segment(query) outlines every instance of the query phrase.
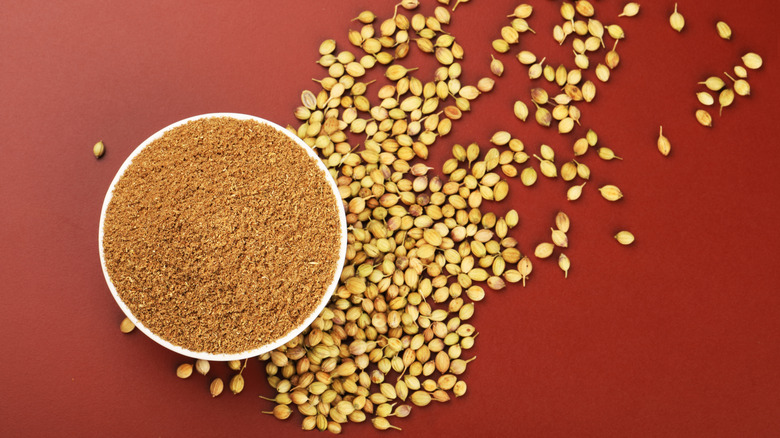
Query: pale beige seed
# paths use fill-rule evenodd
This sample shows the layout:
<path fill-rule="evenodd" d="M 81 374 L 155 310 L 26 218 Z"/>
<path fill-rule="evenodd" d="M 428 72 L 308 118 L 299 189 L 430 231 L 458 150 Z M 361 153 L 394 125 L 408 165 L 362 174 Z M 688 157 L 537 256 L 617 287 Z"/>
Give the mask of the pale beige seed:
<path fill-rule="evenodd" d="M 564 181 L 570 181 L 574 179 L 577 175 L 577 168 L 576 164 L 570 161 L 565 163 L 561 167 L 561 176 Z"/>
<path fill-rule="evenodd" d="M 510 133 L 506 131 L 498 131 L 493 134 L 490 140 L 490 142 L 498 146 L 502 146 L 508 144 L 512 137 Z"/>
<path fill-rule="evenodd" d="M 712 125 L 712 117 L 707 111 L 700 109 L 695 112 L 695 116 L 698 122 L 702 125 L 706 127 L 711 127 Z"/>
<path fill-rule="evenodd" d="M 573 130 L 575 123 L 574 119 L 570 117 L 566 117 L 562 119 L 561 119 L 558 125 L 558 129 L 559 133 L 564 134 L 571 132 Z"/>
<path fill-rule="evenodd" d="M 195 366 L 196 371 L 202 375 L 206 375 L 210 370 L 210 365 L 209 361 L 201 359 L 197 359 Z"/>
<path fill-rule="evenodd" d="M 93 154 L 96 158 L 100 158 L 104 155 L 105 149 L 104 143 L 102 141 L 98 141 L 93 147 Z"/>
<path fill-rule="evenodd" d="M 568 277 L 568 272 L 570 269 L 571 265 L 570 260 L 565 254 L 561 253 L 558 260 L 558 264 L 561 270 L 563 270 L 566 278 Z"/>
<path fill-rule="evenodd" d="M 509 43 L 506 41 L 502 39 L 497 39 L 492 41 L 492 46 L 495 51 L 499 53 L 505 53 L 509 51 L 510 47 Z"/>
<path fill-rule="evenodd" d="M 659 132 L 659 136 L 657 142 L 657 147 L 660 152 L 665 156 L 669 155 L 671 149 L 671 145 L 669 139 L 663 135 L 663 129 L 661 125 Z"/>
<path fill-rule="evenodd" d="M 243 390 L 244 386 L 244 377 L 240 374 L 235 374 L 230 380 L 229 384 L 229 388 L 233 394 L 239 394 Z"/>
<path fill-rule="evenodd" d="M 373 22 L 375 20 L 376 16 L 374 13 L 368 10 L 365 10 L 352 20 L 353 21 L 359 21 L 364 24 L 369 24 Z"/>
<path fill-rule="evenodd" d="M 185 363 L 178 366 L 176 372 L 177 377 L 184 379 L 188 378 L 192 375 L 193 369 L 193 368 L 192 364 L 186 363 Z"/>
<path fill-rule="evenodd" d="M 493 74 L 499 77 L 501 77 L 504 71 L 504 66 L 503 64 L 500 60 L 496 59 L 491 53 L 491 58 L 490 69 Z"/>
<path fill-rule="evenodd" d="M 758 69 L 763 65 L 763 61 L 761 57 L 757 53 L 751 52 L 746 54 L 741 58 L 746 68 L 753 69 L 753 70 Z"/>
<path fill-rule="evenodd" d="M 733 102 L 735 97 L 735 93 L 733 89 L 727 88 L 722 90 L 719 96 L 719 100 L 720 108 L 719 112 L 722 116 L 722 111 L 724 107 L 730 106 Z"/>
<path fill-rule="evenodd" d="M 534 251 L 534 256 L 540 259 L 545 259 L 551 256 L 554 250 L 555 246 L 554 244 L 548 242 L 544 242 L 537 245 Z"/>
<path fill-rule="evenodd" d="M 512 14 L 506 17 L 513 18 L 523 18 L 523 19 L 527 18 L 532 14 L 533 8 L 530 4 L 521 4 L 516 6 Z"/>
<path fill-rule="evenodd" d="M 572 147 L 573 151 L 576 156 L 581 156 L 585 154 L 589 149 L 589 145 L 587 139 L 583 137 L 576 140 Z"/>
<path fill-rule="evenodd" d="M 744 66 L 735 66 L 734 68 L 734 72 L 737 77 L 745 79 L 748 76 L 747 71 Z"/>
<path fill-rule="evenodd" d="M 567 36 L 567 35 L 561 25 L 555 25 L 553 29 L 553 39 L 561 45 L 562 45 L 565 40 Z"/>
<path fill-rule="evenodd" d="M 607 82 L 609 79 L 611 74 L 611 70 L 606 65 L 599 63 L 595 69 L 596 74 L 597 78 L 603 82 Z"/>
<path fill-rule="evenodd" d="M 390 429 L 401 430 L 401 428 L 393 425 L 384 417 L 378 416 L 371 420 L 374 427 L 379 430 L 386 430 Z"/>
<path fill-rule="evenodd" d="M 625 245 L 629 245 L 633 243 L 635 239 L 633 234 L 631 232 L 627 231 L 620 231 L 614 236 L 615 238 L 620 244 Z"/>
<path fill-rule="evenodd" d="M 526 255 L 518 263 L 518 270 L 522 278 L 523 286 L 527 285 L 526 284 L 526 280 L 533 270 L 533 266 L 530 260 Z"/>
<path fill-rule="evenodd" d="M 508 196 L 509 186 L 507 182 L 503 180 L 497 183 L 493 191 L 493 201 L 499 202 L 503 200 Z"/>
<path fill-rule="evenodd" d="M 603 198 L 609 201 L 616 201 L 622 198 L 623 194 L 621 190 L 616 186 L 614 185 L 605 185 L 598 189 L 600 192 Z"/>
<path fill-rule="evenodd" d="M 535 118 L 538 124 L 544 127 L 549 127 L 553 119 L 552 115 L 549 110 L 543 107 L 537 105 L 537 109 L 535 112 Z"/>
<path fill-rule="evenodd" d="M 633 2 L 628 2 L 624 7 L 622 12 L 617 16 L 620 17 L 631 17 L 635 16 L 639 13 L 640 7 L 639 3 Z"/>
<path fill-rule="evenodd" d="M 569 231 L 570 225 L 570 220 L 568 216 L 564 212 L 560 211 L 556 214 L 555 221 L 556 227 L 563 232 L 566 233 Z"/>
<path fill-rule="evenodd" d="M 524 102 L 520 101 L 516 101 L 513 108 L 514 114 L 519 120 L 524 121 L 526 120 L 529 114 L 529 111 L 527 106 Z"/>
<path fill-rule="evenodd" d="M 745 79 L 739 79 L 734 82 L 734 91 L 737 95 L 742 96 L 750 96 L 750 85 Z"/>
<path fill-rule="evenodd" d="M 517 58 L 520 63 L 524 65 L 531 65 L 535 63 L 537 59 L 536 55 L 534 53 L 527 50 L 523 50 L 517 54 Z"/>
<path fill-rule="evenodd" d="M 586 132 L 586 137 L 587 142 L 590 146 L 594 146 L 597 144 L 598 140 L 598 136 L 596 132 L 592 129 L 589 129 L 587 133 Z"/>
<path fill-rule="evenodd" d="M 609 35 L 614 39 L 618 40 L 619 39 L 624 39 L 625 37 L 625 33 L 621 26 L 614 24 L 606 26 L 605 26 Z"/>
<path fill-rule="evenodd" d="M 580 198 L 583 190 L 583 186 L 587 183 L 585 182 L 580 185 L 575 185 L 571 187 L 567 190 L 567 200 L 572 201 L 574 201 Z"/>
<path fill-rule="evenodd" d="M 132 332 L 135 328 L 134 324 L 130 319 L 126 317 L 121 321 L 120 326 L 120 331 L 125 334 Z"/>
<path fill-rule="evenodd" d="M 215 397 L 219 396 L 222 392 L 224 388 L 224 384 L 221 378 L 215 378 L 211 383 L 209 388 L 211 396 Z"/>
<path fill-rule="evenodd" d="M 595 85 L 592 81 L 588 80 L 583 85 L 581 90 L 583 99 L 587 102 L 592 102 L 595 97 L 596 93 L 596 89 Z"/>
<path fill-rule="evenodd" d="M 730 26 L 726 23 L 722 21 L 718 21 L 716 24 L 716 30 L 718 34 L 721 38 L 726 40 L 730 40 L 732 33 Z"/>
<path fill-rule="evenodd" d="M 560 247 L 568 247 L 568 239 L 565 232 L 559 229 L 555 229 L 551 228 L 551 232 L 552 240 L 554 245 Z"/>
<path fill-rule="evenodd" d="M 540 161 L 540 170 L 543 175 L 549 178 L 553 178 L 557 177 L 557 169 L 555 165 L 552 161 L 544 159 L 536 155 L 533 156 Z"/>
<path fill-rule="evenodd" d="M 579 177 L 583 179 L 588 180 L 590 176 L 590 170 L 588 166 L 583 163 L 580 163 L 575 161 L 575 162 L 577 166 L 577 173 Z"/>
<path fill-rule="evenodd" d="M 537 178 L 537 173 L 534 168 L 529 166 L 524 169 L 523 170 L 520 175 L 521 181 L 525 186 L 532 186 L 536 182 Z"/>
<path fill-rule="evenodd" d="M 539 62 L 534 64 L 529 67 L 528 74 L 530 79 L 536 79 L 542 76 L 544 70 L 550 66 L 543 67 L 543 64 L 546 58 L 542 58 Z"/>
<path fill-rule="evenodd" d="M 614 151 L 610 148 L 606 147 L 600 147 L 597 152 L 599 157 L 604 160 L 609 161 L 614 159 L 623 160 L 619 156 L 615 155 Z"/>
<path fill-rule="evenodd" d="M 674 10 L 669 19 L 669 23 L 674 30 L 681 32 L 685 25 L 685 20 L 682 14 L 678 12 L 678 7 L 676 2 Z"/>
<path fill-rule="evenodd" d="M 714 76 L 708 78 L 704 81 L 698 83 L 705 85 L 709 90 L 714 91 L 719 91 L 725 86 L 725 82 L 721 78 Z"/>
<path fill-rule="evenodd" d="M 563 19 L 567 21 L 573 20 L 575 14 L 575 10 L 574 6 L 570 3 L 569 2 L 565 2 L 561 5 L 560 9 L 560 13 Z"/>
<path fill-rule="evenodd" d="M 700 103 L 706 106 L 710 106 L 714 104 L 714 98 L 709 93 L 705 92 L 701 92 L 695 93 L 697 98 Z"/>

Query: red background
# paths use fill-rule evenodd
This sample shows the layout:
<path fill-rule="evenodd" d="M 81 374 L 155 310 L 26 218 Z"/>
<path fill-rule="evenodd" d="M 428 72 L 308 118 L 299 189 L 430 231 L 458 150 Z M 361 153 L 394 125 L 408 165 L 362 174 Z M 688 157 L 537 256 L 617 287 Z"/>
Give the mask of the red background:
<path fill-rule="evenodd" d="M 474 322 L 480 334 L 466 378 L 470 390 L 464 398 L 415 410 L 409 418 L 395 421 L 410 436 L 777 436 L 780 432 L 780 312 L 778 249 L 777 36 L 778 5 L 775 1 L 692 0 L 679 3 L 688 23 L 682 35 L 671 30 L 667 20 L 674 2 L 645 2 L 639 17 L 618 19 L 628 35 L 618 46 L 622 62 L 591 105 L 582 105 L 584 126 L 593 128 L 624 161 L 604 163 L 592 154 L 583 158 L 594 173 L 580 202 L 565 202 L 565 184 L 542 179 L 532 190 L 512 182 L 511 199 L 497 209 L 518 208 L 522 223 L 515 233 L 524 252 L 546 238 L 555 212 L 562 208 L 572 219 L 569 278 L 565 280 L 554 262 L 536 262 L 529 286 L 492 293 L 478 306 Z M 170 1 L 94 2 L 5 1 L 0 16 L 0 259 L 0 346 L 4 354 L 0 436 L 199 436 L 244 435 L 314 436 L 300 431 L 300 416 L 283 423 L 260 413 L 271 406 L 256 395 L 270 395 L 261 366 L 252 360 L 244 374 L 248 382 L 243 394 L 209 398 L 206 378 L 177 379 L 173 371 L 182 360 L 139 334 L 122 335 L 117 328 L 122 315 L 103 281 L 97 251 L 98 214 L 108 185 L 126 156 L 150 134 L 182 118 L 215 111 L 244 112 L 288 124 L 303 88 L 316 89 L 310 79 L 327 74 L 315 62 L 320 41 L 333 36 L 346 48 L 346 31 L 367 3 L 354 0 L 181 2 Z M 491 132 L 507 128 L 535 152 L 543 141 L 567 158 L 574 138 L 515 121 L 510 103 L 527 95 L 532 83 L 508 53 L 505 75 L 432 151 L 439 163 L 453 144 L 477 141 L 486 149 Z M 449 29 L 465 49 L 464 84 L 488 74 L 490 46 L 516 2 L 474 1 L 459 6 Z M 696 82 L 730 69 L 751 49 L 764 57 L 764 68 L 748 72 L 753 94 L 737 100 L 708 130 L 694 122 Z M 558 2 L 537 2 L 530 23 L 540 36 L 521 38 L 521 45 L 557 64 L 572 59 L 550 39 Z M 627 196 L 617 204 L 606 203 L 594 189 L 605 182 L 618 184 Z M 612 23 L 624 2 L 597 1 L 597 18 Z M 664 158 L 654 148 L 659 124 L 672 143 L 672 156 Z M 610 236 L 625 228 L 637 235 L 636 245 L 621 248 Z M 716 37 L 714 23 L 721 18 L 730 23 L 735 35 L 729 43 Z M 393 1 L 373 1 L 370 6 L 381 19 L 392 15 Z M 91 146 L 102 139 L 108 151 L 100 161 L 91 156 Z M 374 431 L 367 425 L 348 425 L 345 432 L 363 435 Z M 215 375 L 229 376 L 225 366 L 213 364 Z M 426 0 L 421 10 L 430 15 L 435 2 Z M 403 65 L 431 62 L 418 56 Z"/>

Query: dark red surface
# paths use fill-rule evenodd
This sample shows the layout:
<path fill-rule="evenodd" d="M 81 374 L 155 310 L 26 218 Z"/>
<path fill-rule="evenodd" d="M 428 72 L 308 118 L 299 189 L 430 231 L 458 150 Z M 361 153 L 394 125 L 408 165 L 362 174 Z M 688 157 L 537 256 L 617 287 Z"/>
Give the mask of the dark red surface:
<path fill-rule="evenodd" d="M 569 278 L 565 280 L 554 262 L 536 262 L 530 285 L 493 293 L 477 307 L 477 360 L 468 366 L 468 395 L 452 402 L 415 410 L 410 418 L 394 421 L 409 436 L 777 436 L 780 432 L 780 302 L 777 248 L 778 181 L 777 2 L 696 1 L 679 2 L 688 23 L 682 35 L 670 30 L 667 19 L 674 2 L 646 2 L 638 18 L 618 20 L 629 37 L 618 45 L 622 63 L 591 105 L 582 105 L 583 119 L 625 161 L 602 163 L 592 154 L 584 158 L 594 175 L 579 203 L 564 201 L 565 185 L 545 180 L 529 191 L 513 183 L 511 205 L 521 211 L 521 225 L 515 232 L 525 252 L 546 237 L 556 210 L 563 209 L 572 219 Z M 123 160 L 147 136 L 178 119 L 215 111 L 245 112 L 288 125 L 302 89 L 326 73 L 315 63 L 319 41 L 333 36 L 344 46 L 350 20 L 369 5 L 382 19 L 392 14 L 393 1 L 235 1 L 217 2 L 65 2 L 5 1 L 0 14 L 0 243 L 0 346 L 4 353 L 0 424 L 1 436 L 220 436 L 224 435 L 315 436 L 300 431 L 299 417 L 281 423 L 259 412 L 270 407 L 256 395 L 270 395 L 261 367 L 254 361 L 247 367 L 244 393 L 210 399 L 205 378 L 177 379 L 173 374 L 181 359 L 136 332 L 126 337 L 117 330 L 122 316 L 103 280 L 96 248 L 99 211 L 106 189 Z M 441 161 L 452 143 L 477 141 L 486 148 L 493 130 L 510 129 L 534 152 L 545 141 L 567 156 L 572 139 L 513 120 L 511 103 L 531 88 L 523 69 L 506 54 L 507 73 L 432 152 Z M 470 84 L 488 73 L 489 49 L 514 1 L 472 1 L 457 8 L 450 30 L 466 50 L 463 81 Z M 729 69 L 750 49 L 764 56 L 764 68 L 749 75 L 753 96 L 739 99 L 707 130 L 694 122 L 696 82 Z M 557 65 L 570 55 L 555 48 L 550 35 L 559 2 L 536 2 L 531 24 L 540 35 L 520 42 Z M 604 183 L 617 183 L 627 195 L 619 204 L 608 204 L 592 189 Z M 597 1 L 598 17 L 607 24 L 616 16 L 624 2 Z M 671 157 L 663 158 L 654 148 L 659 124 L 673 144 Z M 637 234 L 635 246 L 622 248 L 610 236 L 623 227 Z M 715 36 L 714 22 L 725 18 L 735 33 L 730 43 Z M 91 156 L 91 145 L 103 139 L 107 153 L 99 162 Z M 345 432 L 363 436 L 374 432 L 370 425 L 350 425 Z M 431 13 L 434 1 L 427 0 L 421 11 Z M 217 375 L 227 376 L 226 366 L 214 366 Z"/>

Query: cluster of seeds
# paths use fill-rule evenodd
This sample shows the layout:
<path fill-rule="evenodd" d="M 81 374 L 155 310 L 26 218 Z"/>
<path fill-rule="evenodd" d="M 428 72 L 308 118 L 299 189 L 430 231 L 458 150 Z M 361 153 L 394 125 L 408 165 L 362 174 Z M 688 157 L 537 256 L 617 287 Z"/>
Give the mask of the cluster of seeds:
<path fill-rule="evenodd" d="M 723 109 L 731 105 L 735 100 L 736 96 L 748 97 L 752 91 L 749 83 L 746 79 L 748 74 L 748 69 L 755 70 L 759 69 L 763 64 L 762 58 L 756 53 L 751 52 L 746 54 L 742 57 L 742 65 L 737 65 L 733 67 L 734 76 L 724 72 L 724 74 L 731 82 L 731 86 L 719 76 L 710 76 L 704 81 L 698 83 L 704 86 L 708 91 L 703 90 L 696 93 L 696 97 L 701 104 L 705 106 L 713 106 L 715 103 L 715 98 L 711 92 L 717 94 L 717 102 L 719 106 L 719 115 L 722 115 Z M 708 127 L 712 127 L 712 116 L 706 109 L 696 109 L 695 116 L 698 122 L 702 125 Z"/>
<path fill-rule="evenodd" d="M 547 80 L 530 88 L 528 100 L 518 99 L 512 108 L 516 118 L 524 123 L 534 107 L 534 119 L 544 128 L 556 123 L 559 135 L 581 130 L 570 149 L 575 158 L 556 164 L 556 150 L 544 143 L 534 153 L 507 130 L 496 131 L 489 140 L 493 146 L 485 151 L 476 143 L 454 146 L 439 172 L 428 165 L 429 151 L 471 107 L 471 101 L 492 90 L 496 79 L 485 77 L 472 84 L 461 84 L 464 49 L 446 29 L 460 0 L 449 9 L 438 5 L 430 16 L 414 12 L 419 0 L 402 0 L 392 17 L 382 21 L 371 11 L 359 13 L 347 35 L 351 48 L 339 51 L 335 39 L 324 40 L 320 46 L 318 64 L 327 70 L 327 76 L 315 81 L 322 89 L 303 92 L 295 115 L 300 125 L 288 128 L 317 151 L 336 181 L 347 212 L 348 232 L 347 260 L 334 298 L 309 329 L 280 348 L 259 357 L 276 396 L 267 399 L 276 405 L 266 413 L 284 421 L 297 410 L 303 417 L 302 427 L 340 433 L 344 423 L 371 421 L 375 429 L 397 429 L 388 418 L 409 416 L 413 406 L 420 407 L 464 395 L 468 387 L 462 377 L 473 357 L 466 358 L 478 334 L 471 322 L 477 303 L 486 297 L 485 287 L 500 291 L 509 283 L 526 283 L 533 269 L 531 258 L 520 251 L 518 241 L 508 233 L 521 221 L 516 209 L 501 215 L 483 210 L 484 202 L 500 202 L 508 197 L 510 179 L 518 176 L 524 187 L 534 186 L 539 175 L 568 182 L 567 200 L 579 200 L 591 172 L 581 157 L 593 148 L 600 160 L 621 160 L 610 147 L 601 145 L 595 130 L 581 127 L 582 112 L 577 105 L 595 100 L 595 80 L 605 83 L 621 60 L 615 48 L 625 34 L 618 24 L 605 25 L 596 18 L 594 5 L 586 0 L 564 1 L 559 9 L 563 21 L 553 28 L 553 39 L 561 46 L 570 42 L 575 67 L 551 66 L 528 50 L 510 53 L 521 37 L 537 35 L 529 23 L 534 7 L 521 3 L 512 12 L 492 44 L 490 71 L 496 78 L 505 74 L 502 57 L 511 56 L 527 67 L 529 80 Z M 531 256 L 541 260 L 556 257 L 565 277 L 572 263 L 563 252 L 569 245 L 570 218 L 558 211 L 548 240 L 537 244 Z M 439 65 L 430 80 L 415 76 L 417 69 L 400 64 L 414 48 L 433 57 Z M 236 395 L 243 390 L 245 360 L 227 363 L 233 373 L 226 386 Z M 175 373 L 181 378 L 210 373 L 209 361 L 180 364 Z M 624 195 L 616 185 L 608 184 L 597 188 L 604 199 L 618 202 Z M 745 67 L 735 67 L 734 94 L 745 95 Z M 214 398 L 222 393 L 226 383 L 219 377 L 210 380 L 209 391 Z M 622 246 L 634 243 L 633 233 L 623 230 L 613 236 Z M 760 68 L 761 58 L 751 53 L 742 58 L 746 68 Z M 633 17 L 639 13 L 639 4 L 630 2 L 617 17 Z M 725 89 L 725 81 L 710 78 L 704 83 L 712 92 Z M 666 156 L 672 147 L 660 129 L 658 150 Z M 669 22 L 680 31 L 685 21 L 676 10 Z M 718 33 L 725 39 L 732 34 L 727 25 L 718 23 Z M 376 66 L 384 67 L 384 79 L 371 74 Z M 121 322 L 125 334 L 133 330 L 130 320 Z"/>
<path fill-rule="evenodd" d="M 378 430 L 394 428 L 388 417 L 408 417 L 412 409 L 464 395 L 468 388 L 462 377 L 474 357 L 464 358 L 479 333 L 469 321 L 488 288 L 501 291 L 510 283 L 526 283 L 534 267 L 530 257 L 519 250 L 519 242 L 508 233 L 521 221 L 514 208 L 502 216 L 482 210 L 486 202 L 500 202 L 508 197 L 509 179 L 519 175 L 523 186 L 532 186 L 539 177 L 584 182 L 570 186 L 566 194 L 570 202 L 580 198 L 591 168 L 574 159 L 557 166 L 555 149 L 544 143 L 530 156 L 523 142 L 506 131 L 498 131 L 489 139 L 493 146 L 485 151 L 475 142 L 465 146 L 454 144 L 439 176 L 426 163 L 430 150 L 471 107 L 471 101 L 492 90 L 496 79 L 485 77 L 472 84 L 461 84 L 463 49 L 452 35 L 443 30 L 452 19 L 450 11 L 439 5 L 431 16 L 403 13 L 417 8 L 417 0 L 403 0 L 392 17 L 380 22 L 374 13 L 365 10 L 353 20 L 359 28 L 348 30 L 349 50 L 339 50 L 334 39 L 324 40 L 320 46 L 318 64 L 327 70 L 327 76 L 316 81 L 320 91 L 304 91 L 295 114 L 300 126 L 288 128 L 317 151 L 337 182 L 347 215 L 348 233 L 347 259 L 333 300 L 306 331 L 282 347 L 259 357 L 276 395 L 268 399 L 276 405 L 266 413 L 284 421 L 296 410 L 303 416 L 302 427 L 340 433 L 343 423 L 371 421 Z M 572 10 L 590 19 L 588 24 L 562 8 L 566 28 L 588 39 L 573 38 L 576 69 L 546 66 L 527 50 L 513 56 L 528 67 L 530 79 L 545 78 L 562 89 L 551 97 L 541 85 L 529 90 L 539 124 L 548 127 L 557 119 L 560 134 L 570 133 L 580 122 L 581 113 L 573 102 L 591 102 L 595 96 L 595 84 L 589 80 L 582 83 L 582 70 L 588 68 L 587 55 L 604 47 L 604 31 L 588 1 L 577 1 Z M 527 21 L 534 9 L 524 3 L 515 8 L 493 47 L 498 54 L 507 53 L 523 33 L 534 34 Z M 541 261 L 568 247 L 569 216 L 559 211 L 548 241 L 538 245 L 532 255 Z M 430 81 L 415 77 L 416 68 L 400 64 L 413 47 L 433 57 L 439 65 Z M 573 155 L 582 157 L 593 147 L 602 160 L 619 159 L 611 149 L 599 145 L 597 133 L 590 129 L 573 144 Z M 613 46 L 595 72 L 604 83 L 620 60 Z M 227 385 L 235 395 L 243 390 L 243 363 L 234 360 L 227 365 L 235 372 Z M 210 371 L 208 361 L 180 365 L 178 377 L 189 378 L 193 368 L 205 375 Z M 623 194 L 614 184 L 600 187 L 603 198 L 616 202 Z M 226 384 L 218 377 L 208 386 L 212 396 L 220 396 Z M 565 277 L 572 263 L 562 251 L 556 257 Z M 493 55 L 490 68 L 495 77 L 503 74 L 503 63 Z M 528 114 L 527 104 L 518 100 L 514 113 L 523 121 Z M 384 78 L 367 79 L 375 66 L 384 66 Z M 614 24 L 608 34 L 617 41 L 625 34 Z M 374 99 L 369 90 L 377 86 Z"/>
<path fill-rule="evenodd" d="M 554 40 L 561 46 L 570 42 L 573 55 L 574 67 L 570 68 L 562 64 L 555 67 L 545 63 L 546 57 L 540 57 L 528 50 L 521 50 L 515 55 L 518 61 L 527 68 L 529 78 L 534 81 L 544 78 L 554 89 L 543 83 L 529 88 L 530 102 L 520 99 L 514 102 L 513 111 L 518 120 L 525 122 L 530 114 L 529 107 L 534 108 L 534 118 L 539 125 L 546 128 L 556 124 L 558 133 L 567 135 L 581 127 L 582 110 L 576 105 L 592 102 L 596 95 L 596 80 L 604 83 L 609 81 L 612 71 L 620 64 L 620 56 L 616 50 L 618 42 L 627 36 L 619 24 L 603 24 L 596 16 L 596 10 L 592 3 L 586 0 L 578 0 L 573 2 L 563 2 L 560 7 L 561 23 L 554 26 L 552 34 Z M 538 162 L 538 170 L 532 165 L 528 165 L 519 172 L 522 185 L 531 186 L 537 181 L 539 173 L 548 178 L 560 178 L 566 182 L 571 182 L 580 177 L 581 182 L 571 184 L 567 190 L 567 200 L 572 201 L 579 199 L 590 176 L 590 169 L 586 164 L 576 159 L 565 161 L 559 166 L 555 164 L 556 152 L 550 145 L 542 144 L 539 148 L 539 154 L 531 154 Z M 504 71 L 501 55 L 508 52 L 513 45 L 518 44 L 521 35 L 535 35 L 529 24 L 534 8 L 528 4 L 519 4 L 509 16 L 510 25 L 502 28 L 500 34 L 501 38 L 493 41 L 492 45 L 495 52 L 491 57 L 490 69 L 493 74 L 500 77 Z M 606 161 L 622 159 L 610 148 L 599 144 L 596 132 L 589 128 L 584 136 L 578 137 L 571 146 L 574 157 L 582 157 L 592 148 L 596 150 L 598 157 Z M 524 150 L 524 143 L 505 131 L 495 133 L 491 142 L 498 145 L 507 145 L 515 154 L 515 163 L 524 164 L 530 157 Z M 606 200 L 615 201 L 622 198 L 622 192 L 615 185 L 605 185 L 598 190 Z M 639 13 L 638 3 L 627 3 L 619 17 L 632 17 Z M 592 62 L 593 58 L 602 58 L 597 61 Z M 590 70 L 594 78 L 590 81 Z"/>

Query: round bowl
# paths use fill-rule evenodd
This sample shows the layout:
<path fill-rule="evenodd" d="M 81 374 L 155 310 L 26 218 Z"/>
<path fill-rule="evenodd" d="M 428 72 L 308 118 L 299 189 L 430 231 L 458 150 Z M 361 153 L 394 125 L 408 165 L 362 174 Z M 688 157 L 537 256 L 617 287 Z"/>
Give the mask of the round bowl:
<path fill-rule="evenodd" d="M 160 130 L 148 138 L 133 151 L 124 162 L 115 176 L 109 187 L 102 206 L 99 229 L 99 248 L 101 265 L 105 279 L 112 295 L 124 313 L 135 325 L 142 332 L 159 344 L 172 351 L 191 358 L 219 361 L 240 360 L 260 355 L 275 349 L 290 341 L 312 324 L 328 303 L 336 290 L 346 257 L 347 237 L 346 219 L 343 204 L 335 181 L 314 150 L 296 136 L 292 134 L 286 129 L 274 123 L 259 117 L 235 113 L 211 113 L 191 117 L 172 124 Z M 196 119 L 228 117 L 240 120 L 252 120 L 269 126 L 284 134 L 298 145 L 311 157 L 315 159 L 317 165 L 324 174 L 332 189 L 339 216 L 341 234 L 338 261 L 333 278 L 315 311 L 306 318 L 303 323 L 279 339 L 258 348 L 234 354 L 215 354 L 204 352 L 193 351 L 171 343 L 152 332 L 139 321 L 120 297 L 109 275 L 104 255 L 104 225 L 107 208 L 112 198 L 115 186 L 133 160 L 144 148 L 170 130 Z"/>

